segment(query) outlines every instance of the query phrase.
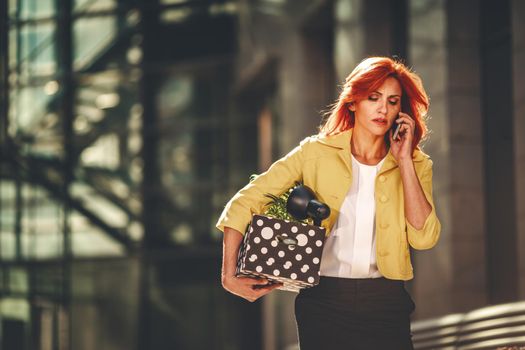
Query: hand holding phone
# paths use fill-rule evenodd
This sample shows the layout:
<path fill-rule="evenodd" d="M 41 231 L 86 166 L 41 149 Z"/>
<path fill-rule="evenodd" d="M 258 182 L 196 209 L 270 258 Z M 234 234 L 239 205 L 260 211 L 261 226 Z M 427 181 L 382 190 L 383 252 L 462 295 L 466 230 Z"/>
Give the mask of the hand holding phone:
<path fill-rule="evenodd" d="M 400 128 L 402 124 L 403 123 L 398 123 L 396 122 L 399 117 L 399 114 L 398 117 L 394 120 L 394 124 L 392 128 L 394 131 L 393 130 L 393 135 L 392 139 L 395 141 L 399 139 L 399 134 Z"/>

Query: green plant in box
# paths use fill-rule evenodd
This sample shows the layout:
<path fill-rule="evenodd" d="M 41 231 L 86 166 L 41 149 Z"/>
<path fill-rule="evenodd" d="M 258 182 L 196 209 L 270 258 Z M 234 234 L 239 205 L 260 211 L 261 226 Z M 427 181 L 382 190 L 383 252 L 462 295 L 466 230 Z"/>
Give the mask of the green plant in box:
<path fill-rule="evenodd" d="M 287 211 L 286 206 L 288 198 L 293 189 L 297 186 L 303 184 L 300 182 L 296 182 L 295 185 L 283 193 L 279 197 L 269 193 L 266 193 L 265 196 L 272 200 L 266 203 L 265 210 L 263 213 L 263 215 L 293 222 L 303 223 L 312 225 L 312 219 L 298 220 L 291 216 Z M 258 175 L 252 174 L 250 177 L 250 182 L 254 180 Z"/>

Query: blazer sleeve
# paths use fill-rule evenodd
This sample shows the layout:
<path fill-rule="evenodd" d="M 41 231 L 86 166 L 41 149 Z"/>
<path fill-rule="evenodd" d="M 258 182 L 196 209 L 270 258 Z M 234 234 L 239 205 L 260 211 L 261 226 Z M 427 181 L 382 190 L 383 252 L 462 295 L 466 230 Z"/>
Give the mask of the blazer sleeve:
<path fill-rule="evenodd" d="M 405 219 L 407 230 L 408 241 L 411 247 L 421 250 L 433 248 L 437 242 L 440 236 L 441 228 L 440 222 L 436 214 L 432 191 L 432 161 L 428 159 L 428 164 L 424 169 L 419 177 L 420 183 L 427 199 L 431 205 L 432 209 L 431 213 L 427 217 L 423 227 L 419 230 L 415 228 Z"/>
<path fill-rule="evenodd" d="M 302 167 L 305 157 L 306 150 L 310 137 L 308 137 L 301 142 L 298 146 L 282 158 L 272 164 L 268 170 L 258 176 L 235 194 L 226 205 L 215 226 L 224 233 L 224 227 L 230 227 L 239 231 L 244 234 L 247 226 L 251 220 L 253 214 L 262 213 L 265 205 L 271 200 L 264 195 L 268 193 L 278 196 L 293 186 L 296 181 L 302 181 Z"/>

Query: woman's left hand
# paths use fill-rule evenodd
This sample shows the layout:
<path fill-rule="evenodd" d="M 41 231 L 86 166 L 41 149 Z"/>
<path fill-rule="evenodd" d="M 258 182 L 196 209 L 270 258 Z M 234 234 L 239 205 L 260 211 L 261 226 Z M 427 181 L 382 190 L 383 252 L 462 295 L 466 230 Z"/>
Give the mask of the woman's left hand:
<path fill-rule="evenodd" d="M 412 158 L 412 145 L 414 136 L 415 128 L 415 122 L 407 113 L 400 112 L 398 117 L 393 123 L 402 123 L 399 131 L 397 140 L 393 140 L 393 132 L 392 128 L 389 132 L 390 144 L 392 154 L 398 163 L 403 160 L 409 159 L 410 161 Z"/>

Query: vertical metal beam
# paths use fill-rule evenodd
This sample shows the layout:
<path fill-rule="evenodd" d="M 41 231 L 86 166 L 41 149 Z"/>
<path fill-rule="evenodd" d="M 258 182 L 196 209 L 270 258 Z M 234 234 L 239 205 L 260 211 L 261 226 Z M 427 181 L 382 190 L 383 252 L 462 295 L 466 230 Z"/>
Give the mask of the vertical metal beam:
<path fill-rule="evenodd" d="M 142 71 L 142 79 L 139 86 L 139 95 L 143 110 L 143 127 L 142 131 L 143 145 L 142 151 L 143 169 L 142 195 L 143 205 L 142 217 L 145 230 L 144 243 L 147 248 L 160 247 L 165 236 L 159 214 L 163 211 L 159 201 L 160 189 L 160 169 L 158 157 L 158 129 L 157 112 L 155 106 L 156 76 L 157 72 L 154 68 L 155 61 L 153 56 L 157 40 L 155 36 L 159 31 L 159 11 L 158 0 L 141 0 L 141 28 L 143 56 L 141 67 Z"/>
<path fill-rule="evenodd" d="M 73 47 L 72 42 L 73 38 L 72 31 L 73 27 L 72 10 L 72 0 L 56 0 L 56 7 L 58 16 L 57 27 L 57 54 L 59 82 L 61 91 L 60 102 L 60 109 L 63 137 L 63 149 L 64 165 L 62 170 L 63 182 L 62 190 L 63 194 L 63 248 L 62 271 L 63 275 L 62 290 L 62 302 L 64 309 L 65 327 L 67 331 L 64 338 L 61 338 L 60 349 L 72 349 L 72 309 L 71 290 L 72 256 L 70 221 L 71 206 L 69 198 L 69 189 L 73 179 L 73 167 L 75 163 L 74 159 L 73 128 L 75 85 L 73 75 Z"/>
<path fill-rule="evenodd" d="M 15 259 L 19 261 L 22 259 L 21 243 L 22 225 L 21 226 L 23 209 L 22 200 L 22 185 L 20 170 L 18 167 L 14 168 L 15 180 L 15 221 L 14 225 L 15 241 Z"/>
<path fill-rule="evenodd" d="M 69 187 L 73 178 L 74 155 L 73 132 L 72 128 L 74 115 L 74 92 L 75 88 L 74 84 L 72 62 L 72 28 L 73 26 L 71 13 L 72 11 L 71 0 L 57 0 L 58 18 L 57 29 L 57 34 L 58 72 L 60 84 L 61 96 L 60 104 L 61 120 L 63 127 L 63 150 L 64 154 L 63 183 L 64 207 L 65 211 L 64 220 L 64 254 L 67 258 L 71 253 L 71 242 L 68 216 L 70 208 L 70 204 L 68 198 Z"/>
<path fill-rule="evenodd" d="M 515 162 L 513 142 L 513 119 L 512 56 L 512 44 L 510 12 L 510 0 L 481 0 L 481 55 L 482 107 L 484 140 L 486 201 L 488 272 L 488 281 L 489 299 L 491 303 L 501 303 L 517 300 L 517 241 L 515 183 Z"/>
<path fill-rule="evenodd" d="M 158 219 L 160 211 L 158 197 L 158 190 L 160 175 L 158 156 L 158 140 L 157 115 L 155 107 L 155 77 L 152 67 L 154 63 L 153 50 L 156 39 L 154 34 L 158 32 L 159 20 L 159 12 L 158 0 L 139 0 L 141 17 L 140 32 L 142 39 L 143 58 L 141 63 L 142 77 L 139 87 L 139 96 L 143 109 L 142 137 L 143 141 L 143 147 L 141 153 L 143 164 L 143 178 L 141 187 L 142 207 L 142 220 L 144 228 L 144 237 L 140 251 L 139 308 L 139 316 L 137 338 L 138 349 L 150 349 L 151 337 L 150 276 L 149 272 L 153 265 L 149 250 L 158 246 L 162 233 Z"/>

